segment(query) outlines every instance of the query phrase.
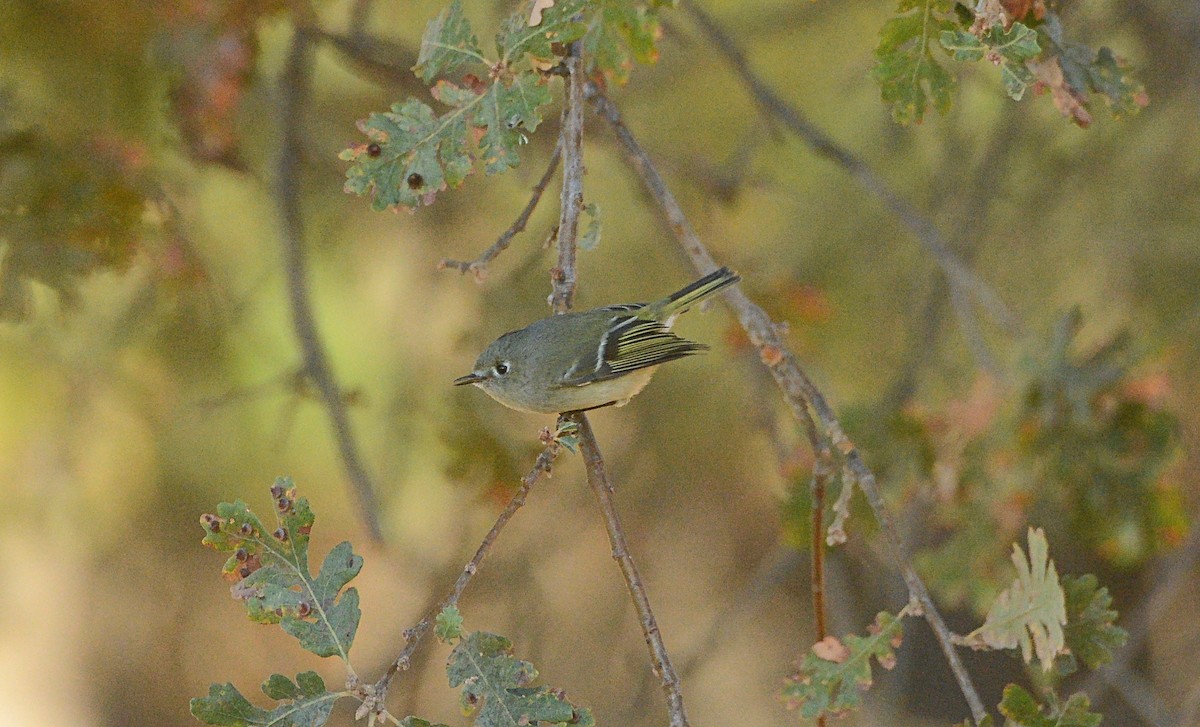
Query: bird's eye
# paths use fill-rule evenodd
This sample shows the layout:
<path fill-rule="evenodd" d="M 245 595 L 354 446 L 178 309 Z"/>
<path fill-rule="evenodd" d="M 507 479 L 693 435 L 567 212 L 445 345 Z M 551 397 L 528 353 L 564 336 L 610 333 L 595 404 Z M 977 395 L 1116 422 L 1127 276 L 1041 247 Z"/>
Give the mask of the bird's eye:
<path fill-rule="evenodd" d="M 494 365 L 494 371 L 497 375 L 502 376 L 508 373 L 510 369 L 509 363 L 505 362 L 499 362 Z"/>

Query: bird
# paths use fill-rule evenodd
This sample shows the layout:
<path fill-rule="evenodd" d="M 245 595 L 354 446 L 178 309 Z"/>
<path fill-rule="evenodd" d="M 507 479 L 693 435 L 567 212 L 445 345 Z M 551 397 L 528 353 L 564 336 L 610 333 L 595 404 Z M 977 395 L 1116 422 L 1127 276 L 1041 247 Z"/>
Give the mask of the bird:
<path fill-rule="evenodd" d="M 478 357 L 470 373 L 453 380 L 453 386 L 474 385 L 503 405 L 520 411 L 545 414 L 592 410 L 608 406 L 623 406 L 647 385 L 658 365 L 707 350 L 709 346 L 680 337 L 669 331 L 676 317 L 692 306 L 740 281 L 738 274 L 723 266 L 662 299 L 648 304 L 620 304 L 547 317 L 496 338 Z"/>

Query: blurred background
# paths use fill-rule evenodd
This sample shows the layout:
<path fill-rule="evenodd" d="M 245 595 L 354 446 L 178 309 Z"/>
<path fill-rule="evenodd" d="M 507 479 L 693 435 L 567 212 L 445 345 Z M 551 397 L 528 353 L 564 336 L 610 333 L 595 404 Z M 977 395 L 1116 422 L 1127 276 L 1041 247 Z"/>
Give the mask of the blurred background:
<path fill-rule="evenodd" d="M 250 695 L 269 673 L 317 669 L 332 686 L 345 679 L 341 665 L 306 654 L 279 629 L 251 624 L 219 575 L 223 557 L 200 546 L 199 515 L 238 497 L 265 514 L 274 477 L 290 474 L 316 511 L 315 552 L 348 538 L 366 558 L 355 669 L 373 680 L 402 647 L 401 633 L 444 594 L 539 451 L 538 431 L 552 419 L 507 411 L 477 391 L 449 387 L 492 337 L 544 315 L 555 252 L 542 245 L 557 217 L 557 178 L 527 228 L 479 281 L 438 267 L 441 258 L 473 259 L 513 221 L 545 168 L 558 130 L 553 110 L 510 174 L 473 177 L 415 214 L 372 213 L 369 200 L 344 194 L 340 149 L 362 141 L 354 122 L 408 95 L 428 96 L 407 68 L 440 1 L 317 2 L 312 91 L 298 119 L 302 152 L 296 172 L 313 309 L 366 469 L 376 485 L 384 545 L 373 544 L 356 510 L 325 406 L 306 375 L 289 308 L 276 177 L 281 144 L 281 75 L 298 5 L 280 1 L 7 0 L 0 14 L 0 486 L 6 513 L 0 536 L 0 714 L 12 725 L 193 725 L 187 701 L 228 680 Z M 1139 115 L 1115 122 L 1097 99 L 1090 129 L 1068 124 L 1045 95 L 1011 103 L 988 64 L 950 64 L 961 83 L 949 114 L 897 127 L 867 73 L 890 3 L 703 2 L 744 50 L 755 73 L 940 227 L 950 244 L 1015 313 L 1016 324 L 1002 327 L 983 308 L 952 303 L 938 266 L 905 227 L 843 170 L 767 119 L 686 10 L 665 12 L 660 61 L 611 92 L 716 257 L 744 275 L 743 289 L 788 328 L 787 338 L 879 475 L 919 563 L 956 631 L 967 632 L 1013 575 L 1007 554 L 1029 524 L 1046 528 L 1060 572 L 1098 574 L 1132 638 L 1115 665 L 1071 678 L 1113 725 L 1200 725 L 1200 669 L 1193 654 L 1200 613 L 1190 512 L 1196 507 L 1200 413 L 1200 9 L 1184 0 L 1068 3 L 1063 18 L 1076 40 L 1113 47 L 1134 65 L 1152 100 Z M 719 305 L 680 321 L 682 335 L 712 344 L 711 353 L 667 366 L 632 404 L 592 415 L 638 560 L 696 725 L 801 723 L 776 694 L 814 639 L 808 592 L 808 487 L 812 455 L 729 312 Z M 603 724 L 662 725 L 664 710 L 636 620 L 577 457 L 565 454 L 503 535 L 460 604 L 469 628 L 497 631 Z M 601 119 L 588 114 L 585 197 L 601 207 L 601 243 L 580 255 L 577 307 L 653 299 L 695 278 Z M 898 668 L 882 675 L 848 725 L 947 725 L 968 715 L 922 622 L 910 621 Z M 866 510 L 855 505 L 847 545 L 830 552 L 831 631 L 861 633 L 879 609 L 898 610 L 907 597 Z M 465 725 L 441 668 L 446 649 L 430 640 L 392 690 L 393 712 Z M 966 654 L 988 705 L 1008 680 L 1025 681 L 1018 659 Z M 485 41 L 511 4 L 473 1 L 466 12 Z M 379 41 L 351 44 L 354 27 Z M 353 722 L 346 704 L 330 724 Z"/>

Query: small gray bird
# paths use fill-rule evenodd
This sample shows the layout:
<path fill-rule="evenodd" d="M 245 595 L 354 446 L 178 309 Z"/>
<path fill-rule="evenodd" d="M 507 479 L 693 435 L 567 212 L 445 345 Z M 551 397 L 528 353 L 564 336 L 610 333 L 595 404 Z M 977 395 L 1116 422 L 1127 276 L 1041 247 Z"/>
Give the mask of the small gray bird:
<path fill-rule="evenodd" d="M 723 267 L 703 277 L 666 298 L 650 304 L 611 305 L 586 311 L 548 317 L 497 338 L 477 359 L 472 372 L 453 381 L 454 385 L 475 384 L 500 403 L 517 410 L 539 413 L 557 413 L 588 410 L 611 405 L 622 406 L 647 385 L 657 365 L 709 349 L 706 345 L 683 339 L 669 331 L 675 317 L 697 303 L 740 281 L 739 275 Z"/>

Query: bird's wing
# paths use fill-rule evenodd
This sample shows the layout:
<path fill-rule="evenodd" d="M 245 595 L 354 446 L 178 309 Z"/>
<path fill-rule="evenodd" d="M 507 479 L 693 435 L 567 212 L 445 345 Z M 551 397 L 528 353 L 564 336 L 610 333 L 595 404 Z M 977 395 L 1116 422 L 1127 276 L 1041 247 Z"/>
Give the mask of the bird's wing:
<path fill-rule="evenodd" d="M 608 329 L 596 349 L 585 354 L 569 368 L 560 382 L 561 386 L 582 386 L 619 377 L 638 369 L 657 365 L 705 350 L 708 346 L 684 339 L 674 334 L 661 322 L 620 314 L 641 308 L 632 306 L 610 306 L 617 314 L 610 322 Z"/>

